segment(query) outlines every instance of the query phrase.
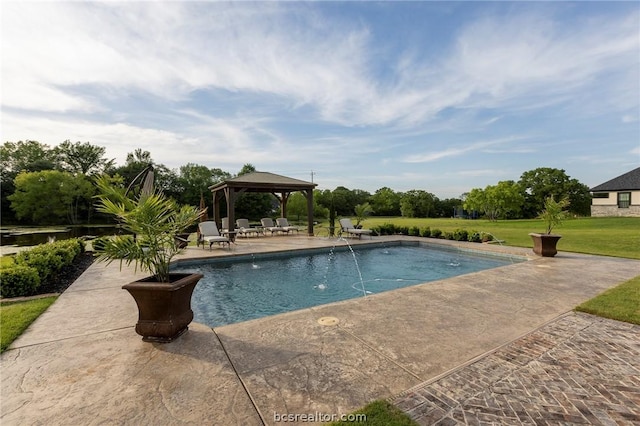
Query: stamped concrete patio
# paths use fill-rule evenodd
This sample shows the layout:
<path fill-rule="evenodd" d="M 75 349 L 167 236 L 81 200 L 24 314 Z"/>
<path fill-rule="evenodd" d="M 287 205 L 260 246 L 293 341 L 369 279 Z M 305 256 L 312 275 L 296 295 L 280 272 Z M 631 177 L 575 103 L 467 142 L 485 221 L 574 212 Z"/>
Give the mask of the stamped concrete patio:
<path fill-rule="evenodd" d="M 1 424 L 6 425 L 45 424 L 65 425 L 116 424 L 180 424 L 251 425 L 274 424 L 284 415 L 308 414 L 337 415 L 348 413 L 377 398 L 391 398 L 423 424 L 477 423 L 462 416 L 457 418 L 450 413 L 478 394 L 478 390 L 459 403 L 450 398 L 450 412 L 440 405 L 435 413 L 427 402 L 433 386 L 446 386 L 447 371 L 463 375 L 464 369 L 497 353 L 496 349 L 516 347 L 523 337 L 564 319 L 572 307 L 640 273 L 640 261 L 560 252 L 555 258 L 540 258 L 454 278 L 213 329 L 194 322 L 187 333 L 170 345 L 144 343 L 134 331 L 137 314 L 135 302 L 120 286 L 139 277 L 130 267 L 120 270 L 118 265 L 93 264 L 1 357 Z M 182 259 L 325 247 L 343 243 L 335 240 L 300 236 L 240 239 L 231 251 L 188 247 Z M 428 240 L 421 241 L 529 257 L 530 249 Z M 451 392 L 462 395 L 467 389 L 462 381 L 451 381 Z M 640 348 L 626 337 L 628 352 L 637 359 Z M 640 367 L 631 360 L 631 368 L 636 386 L 640 383 Z M 337 323 L 329 326 L 317 320 L 327 317 L 337 318 Z M 638 327 L 629 327 L 626 336 L 638 337 Z M 399 239 L 395 237 L 376 237 L 371 242 Z M 509 417 L 509 423 L 524 424 L 528 421 Z M 352 244 L 367 244 L 370 240 L 352 240 Z M 630 398 L 638 414 L 639 400 Z M 569 349 L 566 356 L 580 356 Z M 569 314 L 578 318 L 593 317 Z"/>

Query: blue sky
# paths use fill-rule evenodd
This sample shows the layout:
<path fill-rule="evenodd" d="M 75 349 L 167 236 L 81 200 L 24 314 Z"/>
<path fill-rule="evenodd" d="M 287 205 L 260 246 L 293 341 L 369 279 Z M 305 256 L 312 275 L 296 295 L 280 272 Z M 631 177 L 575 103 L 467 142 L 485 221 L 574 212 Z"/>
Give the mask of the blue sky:
<path fill-rule="evenodd" d="M 558 167 L 591 188 L 640 165 L 640 5 L 636 2 L 204 2 L 2 2 L 2 141 L 35 140 L 54 146 L 68 139 L 106 147 L 108 157 L 123 165 L 127 153 L 139 148 L 150 151 L 154 160 L 173 169 L 192 162 L 236 173 L 248 162 L 258 169 L 306 180 L 314 180 L 322 190 L 342 186 L 374 192 L 385 185 L 398 192 L 421 188 L 445 199 L 503 180 L 518 180 L 523 172 L 540 167 Z"/>

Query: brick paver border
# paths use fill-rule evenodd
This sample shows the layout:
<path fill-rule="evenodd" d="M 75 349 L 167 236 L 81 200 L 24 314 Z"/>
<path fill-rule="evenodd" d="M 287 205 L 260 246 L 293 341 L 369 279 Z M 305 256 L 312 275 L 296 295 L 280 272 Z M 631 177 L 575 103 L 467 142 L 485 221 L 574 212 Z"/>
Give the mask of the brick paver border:
<path fill-rule="evenodd" d="M 415 387 L 392 399 L 393 403 L 421 425 L 473 425 L 496 424 L 531 425 L 581 424 L 590 425 L 640 425 L 640 326 L 573 312 L 560 317 L 529 334 L 445 375 Z"/>

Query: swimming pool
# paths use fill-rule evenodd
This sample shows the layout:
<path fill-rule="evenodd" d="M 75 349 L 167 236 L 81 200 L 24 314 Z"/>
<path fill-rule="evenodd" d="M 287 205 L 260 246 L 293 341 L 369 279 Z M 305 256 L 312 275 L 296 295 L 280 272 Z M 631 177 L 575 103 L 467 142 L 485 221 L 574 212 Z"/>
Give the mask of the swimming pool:
<path fill-rule="evenodd" d="M 514 263 L 512 258 L 476 254 L 458 250 L 434 248 L 417 244 L 399 244 L 370 247 L 360 245 L 352 250 L 347 246 L 339 246 L 329 249 L 259 255 L 207 260 L 184 264 L 171 270 L 177 272 L 197 272 L 205 275 L 195 289 L 192 300 L 195 321 L 215 327 L 343 300 L 364 296 Z"/>

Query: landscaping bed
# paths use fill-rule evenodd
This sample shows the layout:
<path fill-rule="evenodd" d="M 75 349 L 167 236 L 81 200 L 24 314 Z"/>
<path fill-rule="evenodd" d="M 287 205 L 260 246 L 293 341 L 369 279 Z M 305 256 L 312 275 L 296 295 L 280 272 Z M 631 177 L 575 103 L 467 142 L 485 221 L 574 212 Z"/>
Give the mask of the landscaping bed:
<path fill-rule="evenodd" d="M 92 252 L 86 252 L 80 254 L 74 259 L 73 263 L 62 268 L 57 274 L 41 284 L 38 289 L 38 294 L 61 293 L 65 291 L 94 261 L 94 257 Z"/>
<path fill-rule="evenodd" d="M 63 242 L 41 245 L 13 256 L 4 256 L 0 273 L 2 278 L 1 297 L 2 302 L 45 294 L 58 294 L 63 292 L 94 262 L 93 252 L 85 252 L 84 245 L 81 241 L 68 240 Z"/>

